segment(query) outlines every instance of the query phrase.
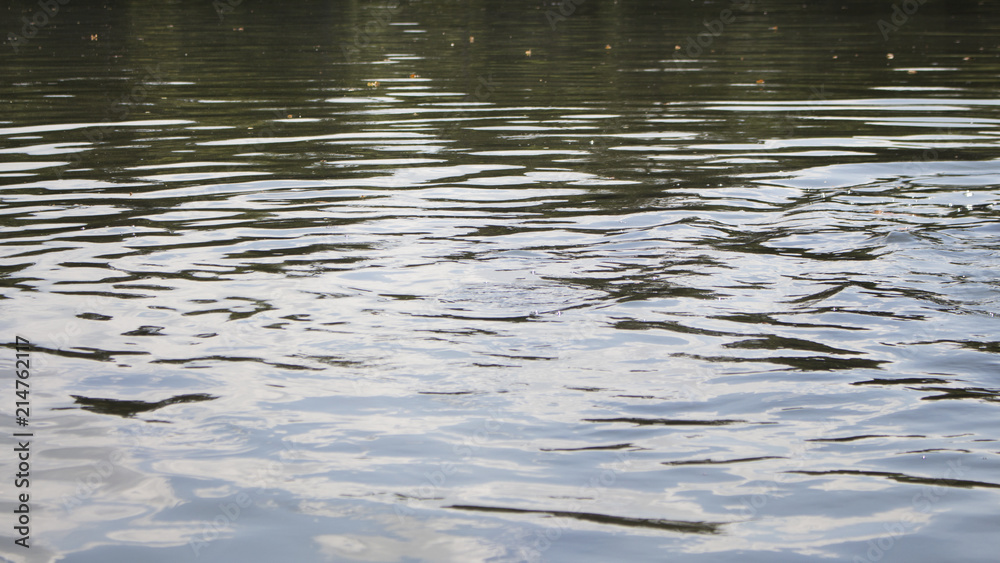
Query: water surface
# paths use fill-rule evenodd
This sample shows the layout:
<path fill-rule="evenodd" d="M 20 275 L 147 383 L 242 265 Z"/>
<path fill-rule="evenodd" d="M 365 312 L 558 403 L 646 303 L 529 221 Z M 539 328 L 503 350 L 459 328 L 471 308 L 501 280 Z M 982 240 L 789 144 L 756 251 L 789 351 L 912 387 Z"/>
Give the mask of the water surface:
<path fill-rule="evenodd" d="M 893 31 L 891 3 L 583 3 L 572 10 L 555 2 L 464 2 L 308 2 L 292 6 L 201 2 L 69 4 L 25 44 L 0 52 L 0 288 L 4 340 L 32 340 L 32 548 L 19 548 L 8 524 L 0 551 L 10 561 L 814 561 L 994 561 L 997 548 L 1000 261 L 999 16 L 989 5 L 972 2 L 927 2 Z M 7 8 L 0 31 L 14 30 L 38 5 L 20 1 Z M 11 487 L 0 500 L 11 522 Z"/>

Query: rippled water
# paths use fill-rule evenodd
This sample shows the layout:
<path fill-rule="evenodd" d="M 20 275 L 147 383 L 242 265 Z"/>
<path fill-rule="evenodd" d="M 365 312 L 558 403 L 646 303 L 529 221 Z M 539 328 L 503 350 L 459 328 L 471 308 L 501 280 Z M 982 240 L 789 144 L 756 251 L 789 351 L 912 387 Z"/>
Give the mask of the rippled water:
<path fill-rule="evenodd" d="M 995 561 L 999 515 L 1000 143 L 998 14 L 978 3 L 927 3 L 885 38 L 876 22 L 893 21 L 891 4 L 808 6 L 797 4 L 583 3 L 561 20 L 559 4 L 474 2 L 273 5 L 189 3 L 68 7 L 17 52 L 5 45 L 0 120 L 0 261 L 4 340 L 31 340 L 32 523 L 30 551 L 12 544 L 14 454 L 4 455 L 2 556 L 12 561 L 945 561 Z M 731 19 L 703 50 L 690 49 L 714 18 Z M 7 9 L 5 26 L 38 9 L 28 3 Z M 4 410 L 5 428 L 16 429 L 12 408 Z"/>

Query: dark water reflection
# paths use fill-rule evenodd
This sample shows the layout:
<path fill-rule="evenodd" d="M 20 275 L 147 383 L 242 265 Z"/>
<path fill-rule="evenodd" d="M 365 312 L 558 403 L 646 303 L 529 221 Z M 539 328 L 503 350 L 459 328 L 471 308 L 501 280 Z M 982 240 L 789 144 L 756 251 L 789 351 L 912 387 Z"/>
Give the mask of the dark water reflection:
<path fill-rule="evenodd" d="M 211 400 L 216 397 L 205 394 L 186 394 L 155 402 L 135 400 L 128 400 L 93 398 L 77 396 L 72 396 L 76 403 L 82 405 L 80 408 L 103 414 L 110 414 L 128 418 L 133 417 L 137 414 L 156 410 L 172 404 L 191 402 L 197 402 Z"/>
<path fill-rule="evenodd" d="M 0 52 L 0 286 L 4 333 L 33 341 L 33 517 L 31 558 L 5 532 L 0 554 L 13 561 L 627 561 L 995 560 L 997 527 L 1000 268 L 998 234 L 1000 15 L 986 2 L 926 2 L 894 28 L 892 3 L 616 3 L 587 0 L 559 19 L 559 3 L 402 2 L 392 9 L 365 2 L 68 4 L 29 40 Z M 17 1 L 4 8 L 3 33 L 39 6 Z"/>

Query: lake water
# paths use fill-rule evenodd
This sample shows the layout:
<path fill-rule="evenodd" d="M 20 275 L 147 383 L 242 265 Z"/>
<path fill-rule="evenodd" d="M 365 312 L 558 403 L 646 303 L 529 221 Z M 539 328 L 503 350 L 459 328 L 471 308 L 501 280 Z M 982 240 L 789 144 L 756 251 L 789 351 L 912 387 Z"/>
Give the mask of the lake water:
<path fill-rule="evenodd" d="M 1000 13 L 990 2 L 529 2 L 274 2 L 206 1 L 65 4 L 51 16 L 29 1 L 2 8 L 0 71 L 0 324 L 6 345 L 3 421 L 10 445 L 0 460 L 0 557 L 13 562 L 478 561 L 996 562 L 1000 520 Z M 30 395 L 14 396 L 17 336 L 30 341 Z M 30 432 L 30 485 L 15 487 L 17 433 Z M 30 549 L 17 545 L 18 494 L 30 492 Z M 31 402 L 27 426 L 17 426 L 14 405 Z"/>

